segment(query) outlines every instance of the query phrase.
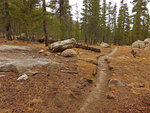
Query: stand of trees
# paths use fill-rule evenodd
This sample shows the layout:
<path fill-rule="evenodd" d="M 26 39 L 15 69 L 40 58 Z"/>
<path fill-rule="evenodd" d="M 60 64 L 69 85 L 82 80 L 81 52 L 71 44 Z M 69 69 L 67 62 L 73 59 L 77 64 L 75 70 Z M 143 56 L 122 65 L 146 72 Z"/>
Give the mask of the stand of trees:
<path fill-rule="evenodd" d="M 133 6 L 133 10 L 132 11 L 133 15 L 129 15 L 128 7 L 124 0 L 121 0 L 120 5 L 120 7 L 117 18 L 117 5 L 112 5 L 111 1 L 107 4 L 106 0 L 83 0 L 84 8 L 83 8 L 81 29 L 83 30 L 83 35 L 85 42 L 94 43 L 94 44 L 98 41 L 102 41 L 104 42 L 117 44 L 121 45 L 126 44 L 131 44 L 133 41 L 138 40 L 142 40 L 149 36 L 150 36 L 150 21 L 149 14 L 147 6 L 150 1 L 146 0 L 133 0 L 132 2 Z M 101 2 L 102 6 L 99 6 Z M 93 23 L 90 22 L 92 21 Z M 92 35 L 95 34 L 97 35 Z"/>
<path fill-rule="evenodd" d="M 150 15 L 147 7 L 149 0 L 132 0 L 133 9 L 132 10 L 132 15 L 129 14 L 127 2 L 126 4 L 124 0 L 120 0 L 120 5 L 119 12 L 117 12 L 117 5 L 110 2 L 109 1 L 108 5 L 106 0 L 83 0 L 83 11 L 81 14 L 83 18 L 79 19 L 79 10 L 76 3 L 76 21 L 72 19 L 71 8 L 72 6 L 69 5 L 69 0 L 50 0 L 47 3 L 46 0 L 1 0 L 0 5 L 0 34 L 5 36 L 8 40 L 12 40 L 16 36 L 23 34 L 25 35 L 26 40 L 37 38 L 44 38 L 46 47 L 48 44 L 48 38 L 50 37 L 56 40 L 61 39 L 61 40 L 74 37 L 78 40 L 84 40 L 85 43 L 97 44 L 99 42 L 104 42 L 118 44 L 120 45 L 129 44 L 136 40 L 143 40 L 150 35 Z"/>

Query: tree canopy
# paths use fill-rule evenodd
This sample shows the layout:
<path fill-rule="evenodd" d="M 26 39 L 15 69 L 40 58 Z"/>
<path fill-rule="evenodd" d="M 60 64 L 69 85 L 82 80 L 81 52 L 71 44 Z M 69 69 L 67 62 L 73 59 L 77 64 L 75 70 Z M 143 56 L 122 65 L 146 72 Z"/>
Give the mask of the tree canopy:
<path fill-rule="evenodd" d="M 15 39 L 13 38 L 22 34 L 26 35 L 23 39 L 28 40 L 43 38 L 45 39 L 45 44 L 48 45 L 48 39 L 52 38 L 53 39 L 59 39 L 61 40 L 74 37 L 78 40 L 82 40 L 86 43 L 96 44 L 100 42 L 104 42 L 122 45 L 125 44 L 130 44 L 136 40 L 143 40 L 150 35 L 150 14 L 147 7 L 149 0 L 132 0 L 133 9 L 132 10 L 132 14 L 129 15 L 128 6 L 125 0 L 121 0 L 120 4 L 119 12 L 117 12 L 117 5 L 110 2 L 109 1 L 108 5 L 106 0 L 83 0 L 82 18 L 80 20 L 79 15 L 80 15 L 79 10 L 76 3 L 76 20 L 73 20 L 73 16 L 71 12 L 71 5 L 69 4 L 69 0 L 50 0 L 48 3 L 44 0 L 1 0 L 0 5 L 0 34 L 5 36 L 9 40 Z"/>

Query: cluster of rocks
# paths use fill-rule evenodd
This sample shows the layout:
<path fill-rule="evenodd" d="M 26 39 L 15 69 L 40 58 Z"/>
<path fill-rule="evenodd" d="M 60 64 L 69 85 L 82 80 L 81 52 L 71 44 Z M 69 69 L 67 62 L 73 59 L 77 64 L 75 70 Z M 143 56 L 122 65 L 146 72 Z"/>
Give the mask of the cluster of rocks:
<path fill-rule="evenodd" d="M 143 49 L 150 50 L 150 38 L 148 38 L 143 41 L 139 40 L 135 41 L 132 45 L 132 48 L 138 48 Z"/>
<path fill-rule="evenodd" d="M 63 41 L 60 41 L 52 43 L 49 47 L 49 50 L 52 52 L 62 52 L 61 55 L 65 57 L 75 57 L 77 54 L 77 52 L 71 48 L 75 47 L 76 43 L 76 41 L 73 37 L 72 39 L 68 39 Z"/>

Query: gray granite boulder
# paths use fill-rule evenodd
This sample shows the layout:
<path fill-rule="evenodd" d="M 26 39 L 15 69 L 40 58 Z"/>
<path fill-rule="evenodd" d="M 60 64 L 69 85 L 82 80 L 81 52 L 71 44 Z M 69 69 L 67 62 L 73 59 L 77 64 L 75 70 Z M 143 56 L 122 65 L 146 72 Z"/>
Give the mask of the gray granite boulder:
<path fill-rule="evenodd" d="M 71 49 L 68 49 L 64 51 L 63 51 L 61 55 L 65 57 L 74 57 L 78 54 L 77 53 L 75 50 Z"/>
<path fill-rule="evenodd" d="M 67 49 L 70 49 L 74 47 L 76 43 L 76 41 L 73 37 L 72 39 L 68 39 L 63 41 L 60 41 L 53 43 L 49 46 L 49 50 L 53 52 L 61 52 Z"/>

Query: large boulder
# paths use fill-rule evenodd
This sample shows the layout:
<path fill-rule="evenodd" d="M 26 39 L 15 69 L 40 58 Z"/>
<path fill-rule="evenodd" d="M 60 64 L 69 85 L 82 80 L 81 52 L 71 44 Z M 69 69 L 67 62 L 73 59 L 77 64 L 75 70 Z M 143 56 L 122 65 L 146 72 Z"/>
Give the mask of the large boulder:
<path fill-rule="evenodd" d="M 78 54 L 77 53 L 75 50 L 71 49 L 68 49 L 64 51 L 63 51 L 61 55 L 65 57 L 74 57 Z"/>
<path fill-rule="evenodd" d="M 0 75 L 0 78 L 7 76 L 5 75 Z"/>
<path fill-rule="evenodd" d="M 132 48 L 140 48 L 141 49 L 146 47 L 145 42 L 143 41 L 138 40 L 136 41 L 132 44 Z"/>
<path fill-rule="evenodd" d="M 102 42 L 100 45 L 101 47 L 106 48 L 110 47 L 110 45 L 106 43 Z"/>
<path fill-rule="evenodd" d="M 40 67 L 45 65 L 48 64 L 52 64 L 53 62 L 49 59 L 38 58 L 34 59 L 25 59 L 17 60 L 7 61 L 9 62 L 2 65 L 0 65 L 0 72 L 14 72 L 18 73 L 22 72 L 27 71 L 36 67 Z"/>
<path fill-rule="evenodd" d="M 8 45 L 0 45 L 0 50 L 4 51 L 5 50 L 30 50 L 31 48 L 26 46 L 22 46 Z"/>
<path fill-rule="evenodd" d="M 63 41 L 59 41 L 51 44 L 49 47 L 49 49 L 53 52 L 61 52 L 67 49 L 70 49 L 74 47 L 76 43 L 76 41 L 73 37 L 72 39 L 68 39 Z"/>

